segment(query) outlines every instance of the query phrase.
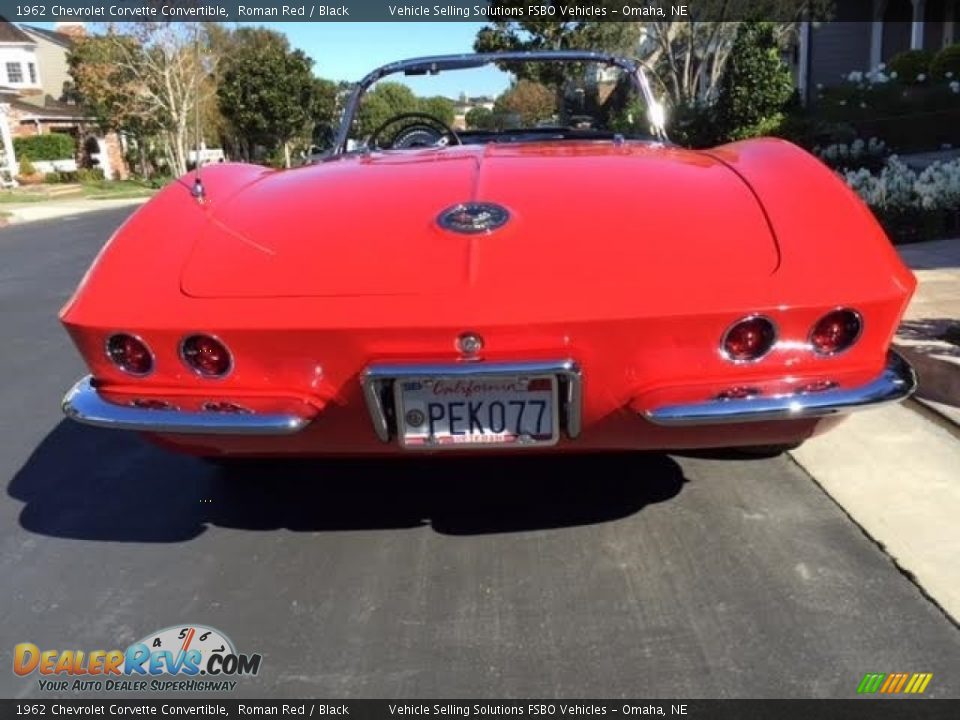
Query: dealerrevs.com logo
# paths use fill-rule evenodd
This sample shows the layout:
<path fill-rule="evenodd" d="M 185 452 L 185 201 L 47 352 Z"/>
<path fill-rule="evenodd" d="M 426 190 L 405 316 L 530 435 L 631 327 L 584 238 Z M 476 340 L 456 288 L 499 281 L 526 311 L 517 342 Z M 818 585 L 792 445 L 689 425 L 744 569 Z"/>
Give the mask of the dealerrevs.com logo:
<path fill-rule="evenodd" d="M 98 650 L 42 649 L 35 644 L 27 642 L 15 645 L 13 671 L 18 676 L 27 677 L 37 673 L 40 691 L 232 691 L 237 685 L 236 677 L 257 675 L 262 661 L 262 655 L 238 653 L 233 644 L 224 634 L 213 628 L 196 624 L 169 627 L 146 636 L 125 649 Z"/>

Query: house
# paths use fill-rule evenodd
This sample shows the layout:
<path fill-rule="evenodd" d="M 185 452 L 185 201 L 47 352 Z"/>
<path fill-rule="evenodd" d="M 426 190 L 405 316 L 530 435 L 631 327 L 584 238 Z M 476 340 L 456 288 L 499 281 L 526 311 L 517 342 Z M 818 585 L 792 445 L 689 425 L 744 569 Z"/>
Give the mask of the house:
<path fill-rule="evenodd" d="M 453 128 L 459 130 L 466 129 L 466 114 L 471 110 L 475 108 L 481 107 L 492 111 L 494 107 L 494 98 L 486 96 L 468 97 L 465 93 L 461 93 L 458 99 L 454 101 L 454 119 Z"/>
<path fill-rule="evenodd" d="M 803 22 L 800 31 L 797 68 L 798 85 L 804 98 L 810 98 L 812 87 L 836 85 L 850 72 L 871 70 L 900 52 L 910 49 L 925 49 L 935 52 L 948 45 L 960 41 L 960 0 L 836 0 L 831 22 Z"/>
<path fill-rule="evenodd" d="M 53 31 L 35 27 L 14 25 L 0 16 L 0 132 L 6 165 L 11 175 L 15 175 L 17 166 L 12 138 L 55 132 L 70 134 L 77 141 L 78 155 L 76 160 L 82 164 L 100 167 L 108 179 L 116 177 L 124 178 L 128 175 L 121 139 L 114 133 L 104 133 L 97 126 L 95 119 L 86 115 L 81 108 L 64 100 L 65 83 L 70 79 L 67 55 L 73 43 L 85 34 L 82 22 L 57 24 Z"/>
<path fill-rule="evenodd" d="M 54 30 L 25 25 L 18 26 L 35 44 L 35 54 L 39 67 L 43 69 L 39 77 L 41 89 L 45 98 L 54 101 L 61 101 L 65 93 L 65 87 L 73 82 L 70 75 L 67 55 L 76 41 L 86 35 L 84 23 L 75 22 L 73 23 L 59 23 Z"/>

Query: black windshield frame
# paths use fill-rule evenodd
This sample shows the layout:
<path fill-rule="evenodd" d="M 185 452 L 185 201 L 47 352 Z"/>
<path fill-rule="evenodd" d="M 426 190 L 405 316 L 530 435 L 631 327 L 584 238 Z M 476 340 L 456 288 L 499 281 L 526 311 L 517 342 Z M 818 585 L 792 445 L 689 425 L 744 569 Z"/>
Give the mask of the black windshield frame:
<path fill-rule="evenodd" d="M 335 139 L 332 155 L 347 153 L 349 134 L 364 94 L 375 83 L 388 75 L 399 74 L 433 74 L 444 71 L 476 68 L 491 64 L 511 62 L 543 63 L 548 62 L 564 63 L 591 62 L 619 67 L 627 72 L 635 88 L 643 97 L 649 111 L 659 107 L 642 67 L 635 61 L 608 53 L 572 50 L 550 51 L 520 51 L 420 57 L 396 62 L 381 66 L 364 77 L 356 86 L 347 101 Z M 655 139 L 662 142 L 668 141 L 663 125 L 650 121 Z"/>

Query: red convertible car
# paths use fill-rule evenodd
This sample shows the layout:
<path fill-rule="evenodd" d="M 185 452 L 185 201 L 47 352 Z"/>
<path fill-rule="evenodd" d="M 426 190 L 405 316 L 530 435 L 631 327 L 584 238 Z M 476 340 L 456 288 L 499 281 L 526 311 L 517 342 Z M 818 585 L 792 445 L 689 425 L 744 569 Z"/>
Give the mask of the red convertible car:
<path fill-rule="evenodd" d="M 357 85 L 328 151 L 299 168 L 281 171 L 245 164 L 218 164 L 177 180 L 130 217 L 101 251 L 60 318 L 91 370 L 64 397 L 64 413 L 82 423 L 144 432 L 169 447 L 207 457 L 392 454 L 441 450 L 506 452 L 795 446 L 850 412 L 903 398 L 915 388 L 914 373 L 889 345 L 916 282 L 867 208 L 832 172 L 811 155 L 782 140 L 758 139 L 697 151 L 671 145 L 664 131 L 664 114 L 642 70 L 633 61 L 598 53 L 572 51 L 429 57 L 382 66 Z M 477 95 L 460 94 L 458 105 L 435 95 L 458 95 L 457 72 L 479 82 Z M 426 83 L 449 79 L 426 100 Z"/>

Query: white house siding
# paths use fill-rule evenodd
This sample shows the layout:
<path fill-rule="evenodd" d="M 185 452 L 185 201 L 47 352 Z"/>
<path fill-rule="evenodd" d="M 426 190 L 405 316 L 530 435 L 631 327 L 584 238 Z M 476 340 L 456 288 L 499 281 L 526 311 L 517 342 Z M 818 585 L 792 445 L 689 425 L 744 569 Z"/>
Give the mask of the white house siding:
<path fill-rule="evenodd" d="M 0 43 L 0 87 L 21 90 L 40 88 L 40 63 L 32 45 Z M 9 62 L 20 63 L 22 75 L 22 82 L 18 83 L 9 82 L 7 67 Z M 36 69 L 38 82 L 31 84 L 28 63 L 33 63 Z"/>
<path fill-rule="evenodd" d="M 65 82 L 70 81 L 69 68 L 67 61 L 68 48 L 50 40 L 41 34 L 32 32 L 29 28 L 24 27 L 20 28 L 37 42 L 36 53 L 39 65 L 43 70 L 40 78 L 43 94 L 57 101 L 62 97 Z"/>

